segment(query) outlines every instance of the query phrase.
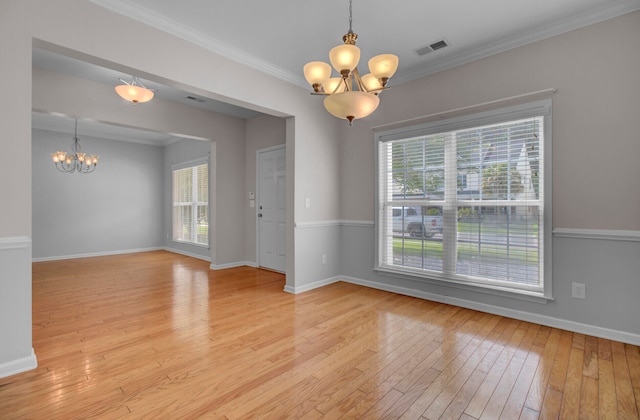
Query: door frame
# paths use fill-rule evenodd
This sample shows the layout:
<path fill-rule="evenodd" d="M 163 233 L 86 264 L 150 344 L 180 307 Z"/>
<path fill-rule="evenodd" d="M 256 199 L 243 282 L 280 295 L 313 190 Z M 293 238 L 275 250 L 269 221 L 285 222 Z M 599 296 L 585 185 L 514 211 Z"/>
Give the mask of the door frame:
<path fill-rule="evenodd" d="M 286 151 L 286 144 L 281 144 L 279 145 L 273 146 L 257 150 L 256 153 L 256 181 L 255 204 L 254 216 L 256 221 L 255 226 L 256 232 L 255 236 L 256 240 L 256 265 L 259 269 L 261 267 L 260 260 L 260 227 L 258 218 L 260 197 L 261 192 L 260 189 L 260 156 L 262 153 L 266 153 L 282 149 Z M 286 190 L 285 188 L 285 207 L 286 205 Z M 286 266 L 284 272 L 286 275 Z M 285 245 L 285 253 L 286 251 L 286 243 Z M 286 167 L 285 170 L 285 175 L 286 174 Z"/>

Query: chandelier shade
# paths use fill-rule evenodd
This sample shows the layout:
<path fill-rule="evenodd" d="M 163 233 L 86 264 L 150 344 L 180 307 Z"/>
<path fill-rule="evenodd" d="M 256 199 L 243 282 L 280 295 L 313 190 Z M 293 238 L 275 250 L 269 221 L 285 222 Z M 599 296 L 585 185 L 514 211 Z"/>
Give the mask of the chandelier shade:
<path fill-rule="evenodd" d="M 131 83 L 129 83 L 121 79 L 120 80 L 123 84 L 116 86 L 115 90 L 118 95 L 124 99 L 135 104 L 147 102 L 151 100 L 155 95 L 153 90 L 147 88 L 141 83 L 137 77 L 134 77 Z"/>
<path fill-rule="evenodd" d="M 377 79 L 382 80 L 387 80 L 392 77 L 395 73 L 397 69 L 398 65 L 398 56 L 391 54 L 381 54 L 370 59 L 368 63 L 369 70 Z M 380 82 L 384 85 L 386 83 Z"/>
<path fill-rule="evenodd" d="M 360 91 L 345 91 L 347 92 L 335 93 L 324 98 L 324 106 L 328 112 L 338 118 L 347 119 L 350 123 L 355 119 L 359 119 L 367 117 L 376 110 L 379 104 L 379 98 L 376 94 Z"/>
<path fill-rule="evenodd" d="M 329 53 L 330 62 L 333 67 L 338 73 L 342 75 L 351 73 L 358 65 L 360 58 L 360 49 L 354 45 L 343 44 L 332 48 Z"/>
<path fill-rule="evenodd" d="M 81 151 L 81 147 L 78 140 L 77 133 L 77 118 L 75 122 L 74 141 L 71 147 L 72 153 L 70 153 L 59 151 L 52 153 L 52 159 L 55 166 L 60 172 L 72 173 L 76 172 L 81 173 L 92 173 L 96 168 L 98 163 L 99 157 L 98 155 L 89 155 Z"/>
<path fill-rule="evenodd" d="M 358 37 L 352 30 L 352 0 L 349 0 L 349 31 L 343 37 L 344 45 L 336 46 L 329 51 L 329 60 L 332 66 L 320 61 L 313 61 L 306 64 L 303 69 L 306 81 L 313 87 L 313 94 L 326 96 L 324 100 L 324 106 L 329 113 L 339 118 L 347 119 L 351 126 L 354 119 L 365 118 L 376 110 L 380 101 L 378 95 L 387 88 L 388 81 L 395 73 L 398 67 L 398 56 L 391 54 L 382 54 L 371 58 L 368 62 L 370 73 L 360 77 L 357 67 L 360 60 L 360 49 L 355 45 Z M 331 66 L 339 73 L 340 77 L 331 77 Z"/>
<path fill-rule="evenodd" d="M 331 67 L 326 63 L 318 61 L 314 61 L 306 64 L 303 69 L 304 75 L 308 83 L 314 87 L 314 90 L 319 91 L 319 87 L 323 85 L 331 76 Z"/>
<path fill-rule="evenodd" d="M 347 87 L 344 81 L 341 77 L 334 77 L 330 78 L 322 84 L 323 91 L 329 94 L 340 93 L 345 91 Z"/>
<path fill-rule="evenodd" d="M 371 73 L 367 74 L 361 78 L 363 84 L 365 88 L 368 92 L 373 92 L 376 94 L 383 89 L 383 87 L 379 79 Z"/>

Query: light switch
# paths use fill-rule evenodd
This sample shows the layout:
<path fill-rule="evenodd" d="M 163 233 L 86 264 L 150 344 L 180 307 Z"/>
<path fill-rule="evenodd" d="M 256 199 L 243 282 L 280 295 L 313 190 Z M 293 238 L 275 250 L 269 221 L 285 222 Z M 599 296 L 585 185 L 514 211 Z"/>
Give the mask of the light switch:
<path fill-rule="evenodd" d="M 311 206 L 310 199 L 311 198 L 307 197 L 305 199 L 305 206 L 306 208 L 310 208 Z"/>

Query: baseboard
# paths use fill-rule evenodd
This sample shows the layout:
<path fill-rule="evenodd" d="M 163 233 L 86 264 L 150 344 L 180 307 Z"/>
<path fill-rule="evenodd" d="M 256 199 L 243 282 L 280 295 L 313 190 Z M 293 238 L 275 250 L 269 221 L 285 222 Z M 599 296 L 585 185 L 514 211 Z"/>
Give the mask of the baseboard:
<path fill-rule="evenodd" d="M 284 291 L 289 293 L 296 294 L 301 293 L 322 287 L 341 281 L 343 277 L 333 277 L 331 278 L 325 279 L 297 287 L 293 287 L 288 285 L 285 286 Z"/>
<path fill-rule="evenodd" d="M 636 345 L 640 345 L 640 335 L 632 333 L 610 329 L 542 315 L 495 306 L 452 297 L 419 291 L 412 289 L 395 286 L 379 283 L 357 278 L 343 276 L 332 279 L 332 283 L 336 281 L 342 281 L 363 286 L 409 296 L 452 305 L 524 321 L 583 334 Z"/>
<path fill-rule="evenodd" d="M 166 251 L 186 256 L 206 261 L 210 262 L 212 258 L 181 250 L 176 249 L 174 248 L 164 247 L 163 249 Z"/>
<path fill-rule="evenodd" d="M 37 368 L 37 359 L 33 349 L 33 347 L 29 356 L 23 358 L 0 364 L 0 378 L 6 377 L 20 373 Z"/>
<path fill-rule="evenodd" d="M 36 262 L 55 261 L 60 260 L 73 259 L 95 257 L 118 255 L 154 251 L 163 250 L 163 247 L 153 247 L 149 248 L 144 248 L 123 250 L 111 251 L 92 253 L 69 255 L 46 257 L 33 258 L 32 261 Z"/>
<path fill-rule="evenodd" d="M 241 267 L 246 266 L 256 268 L 258 268 L 256 262 L 242 261 L 240 262 L 236 262 L 224 264 L 212 264 L 210 265 L 210 269 L 215 270 L 221 270 L 225 269 Z"/>

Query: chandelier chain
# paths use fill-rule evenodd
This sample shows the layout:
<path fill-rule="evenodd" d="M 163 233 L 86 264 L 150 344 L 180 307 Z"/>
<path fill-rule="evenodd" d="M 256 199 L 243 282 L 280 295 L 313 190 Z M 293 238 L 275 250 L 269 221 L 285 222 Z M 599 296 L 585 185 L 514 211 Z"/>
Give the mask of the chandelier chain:
<path fill-rule="evenodd" d="M 349 33 L 353 33 L 352 28 L 352 0 L 349 0 Z"/>

